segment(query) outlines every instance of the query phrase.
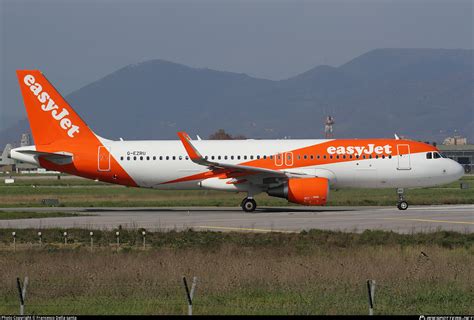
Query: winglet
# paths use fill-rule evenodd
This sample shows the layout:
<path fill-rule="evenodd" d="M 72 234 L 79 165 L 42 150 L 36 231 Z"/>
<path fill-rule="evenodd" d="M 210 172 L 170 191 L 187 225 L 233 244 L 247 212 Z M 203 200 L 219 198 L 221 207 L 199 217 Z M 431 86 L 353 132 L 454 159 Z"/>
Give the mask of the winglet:
<path fill-rule="evenodd" d="M 192 144 L 189 135 L 185 132 L 182 131 L 177 133 L 183 145 L 191 160 L 195 162 L 203 160 L 202 156 Z"/>

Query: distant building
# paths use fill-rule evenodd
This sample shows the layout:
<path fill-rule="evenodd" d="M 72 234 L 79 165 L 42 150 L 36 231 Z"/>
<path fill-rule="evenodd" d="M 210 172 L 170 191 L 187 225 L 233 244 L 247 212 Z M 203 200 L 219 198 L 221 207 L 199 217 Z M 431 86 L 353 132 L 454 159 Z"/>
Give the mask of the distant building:
<path fill-rule="evenodd" d="M 7 144 L 4 149 L 0 156 L 0 172 L 31 172 L 35 171 L 39 168 L 34 165 L 25 163 L 9 158 L 10 150 L 14 147 L 10 144 Z M 20 145 L 25 146 L 30 145 L 31 142 L 30 135 L 25 133 L 26 134 L 22 134 L 21 139 Z"/>
<path fill-rule="evenodd" d="M 464 168 L 466 173 L 474 173 L 474 144 L 450 144 L 448 145 L 444 144 L 437 146 L 440 151 L 449 158 L 454 160 L 461 164 Z"/>
<path fill-rule="evenodd" d="M 334 137 L 333 130 L 333 126 L 335 123 L 335 121 L 333 117 L 329 115 L 326 119 L 325 122 L 325 137 L 326 139 L 330 139 Z"/>
<path fill-rule="evenodd" d="M 15 162 L 13 159 L 9 158 L 9 154 L 12 147 L 10 144 L 7 144 L 4 149 L 2 153 L 0 155 L 0 172 L 12 172 L 14 169 Z"/>
<path fill-rule="evenodd" d="M 452 136 L 454 137 L 448 137 L 444 140 L 443 145 L 467 145 L 467 138 L 457 135 Z"/>
<path fill-rule="evenodd" d="M 20 147 L 21 145 L 21 147 L 28 146 L 31 144 L 31 139 L 29 134 L 27 133 L 23 133 L 21 137 Z"/>

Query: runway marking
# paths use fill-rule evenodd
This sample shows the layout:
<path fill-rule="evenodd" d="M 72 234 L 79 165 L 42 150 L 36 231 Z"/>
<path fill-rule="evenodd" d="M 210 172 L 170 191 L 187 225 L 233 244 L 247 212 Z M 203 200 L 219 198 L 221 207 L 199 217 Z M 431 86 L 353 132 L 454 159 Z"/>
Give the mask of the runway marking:
<path fill-rule="evenodd" d="M 196 227 L 206 229 L 217 229 L 226 230 L 243 231 L 262 232 L 271 232 L 290 233 L 299 233 L 298 231 L 278 230 L 265 229 L 251 228 L 228 227 L 210 226 L 194 226 Z"/>
<path fill-rule="evenodd" d="M 379 218 L 385 220 L 390 220 L 409 221 L 428 222 L 438 223 L 463 224 L 467 224 L 474 225 L 474 222 L 461 221 L 457 221 L 437 220 L 422 219 L 406 218 Z"/>

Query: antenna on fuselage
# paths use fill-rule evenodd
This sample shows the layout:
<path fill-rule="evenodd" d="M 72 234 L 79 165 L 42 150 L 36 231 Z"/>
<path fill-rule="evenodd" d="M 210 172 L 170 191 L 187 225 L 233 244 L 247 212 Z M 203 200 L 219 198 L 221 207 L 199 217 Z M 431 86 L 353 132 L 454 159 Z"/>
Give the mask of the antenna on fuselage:
<path fill-rule="evenodd" d="M 396 140 L 400 140 L 399 136 L 395 133 L 394 136 Z"/>

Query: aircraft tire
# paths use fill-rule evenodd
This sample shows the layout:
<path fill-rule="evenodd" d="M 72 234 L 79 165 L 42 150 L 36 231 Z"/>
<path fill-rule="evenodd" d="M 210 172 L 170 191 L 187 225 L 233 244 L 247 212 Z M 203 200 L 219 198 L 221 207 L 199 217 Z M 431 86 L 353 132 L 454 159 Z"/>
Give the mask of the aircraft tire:
<path fill-rule="evenodd" d="M 242 201 L 241 205 L 242 209 L 246 212 L 252 212 L 256 210 L 257 205 L 255 200 L 250 198 L 246 198 Z"/>
<path fill-rule="evenodd" d="M 401 210 L 407 210 L 408 206 L 408 203 L 405 201 L 400 201 L 397 205 L 398 209 Z"/>

